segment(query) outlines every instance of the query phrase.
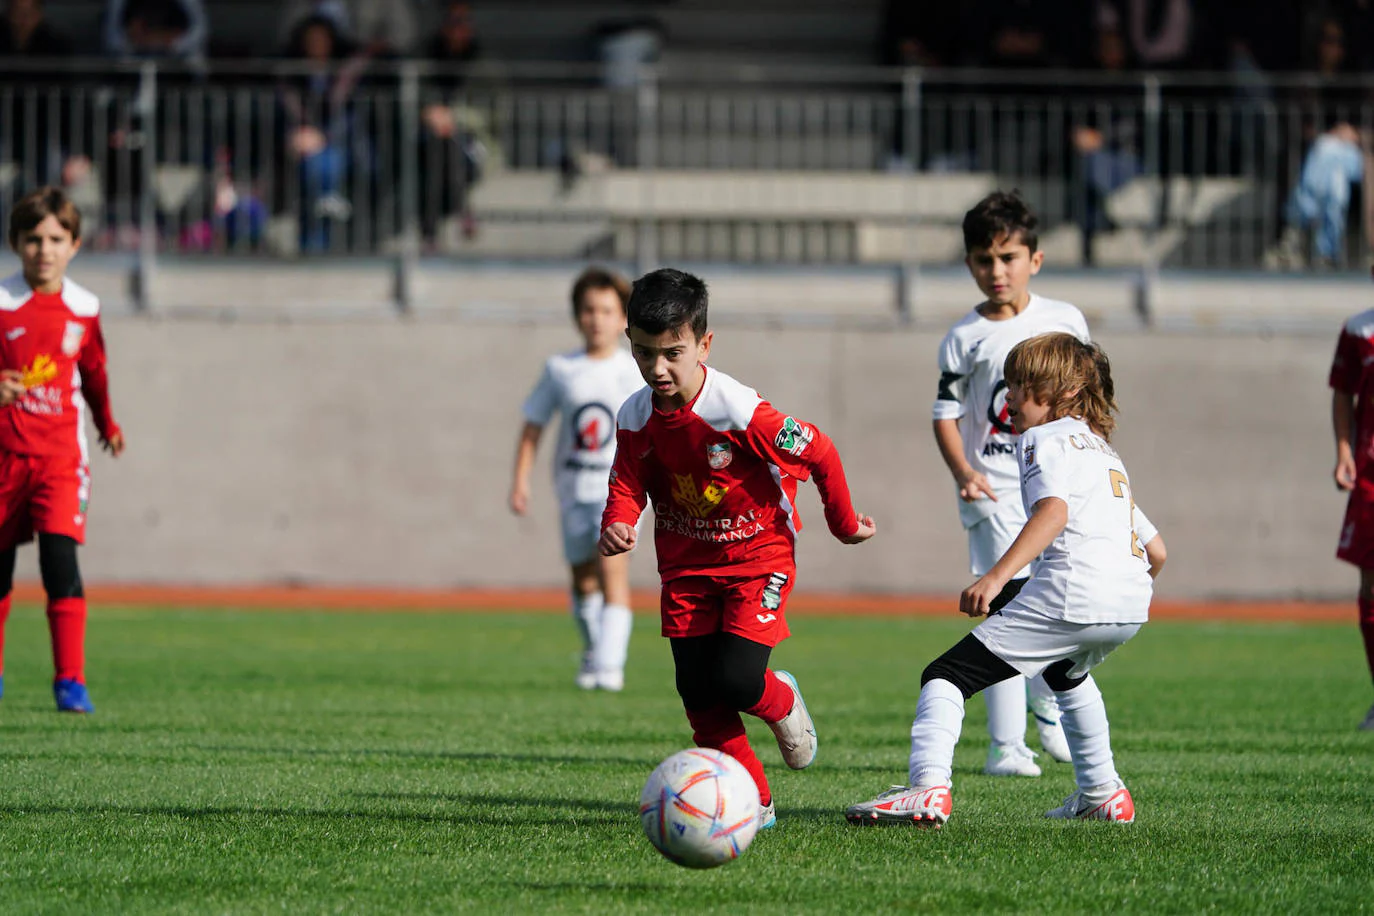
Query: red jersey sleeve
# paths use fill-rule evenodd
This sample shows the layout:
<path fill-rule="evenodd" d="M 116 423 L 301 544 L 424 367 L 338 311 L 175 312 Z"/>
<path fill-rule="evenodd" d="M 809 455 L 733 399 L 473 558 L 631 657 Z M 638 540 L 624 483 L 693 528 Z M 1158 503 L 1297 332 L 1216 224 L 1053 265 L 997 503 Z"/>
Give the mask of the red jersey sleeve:
<path fill-rule="evenodd" d="M 849 537 L 858 531 L 858 522 L 840 457 L 831 439 L 814 426 L 782 413 L 766 401 L 760 401 L 745 431 L 745 437 L 750 448 L 761 457 L 799 480 L 813 479 L 821 496 L 828 526 L 832 534 L 838 538 Z"/>
<path fill-rule="evenodd" d="M 1338 341 L 1329 378 L 1329 385 L 1333 389 L 1350 394 L 1358 394 L 1360 377 L 1363 370 L 1362 358 L 1360 352 L 1360 339 L 1343 328 Z"/>
<path fill-rule="evenodd" d="M 106 349 L 98 317 L 91 319 L 90 327 L 77 361 L 81 376 L 82 394 L 92 412 L 93 419 L 100 434 L 106 439 L 121 431 L 113 418 L 109 395 L 108 377 L 106 369 Z"/>
<path fill-rule="evenodd" d="M 632 432 L 621 429 L 616 432 L 617 448 L 616 455 L 609 477 L 609 493 L 601 524 L 602 531 L 614 523 L 621 522 L 631 525 L 637 524 L 648 502 L 646 487 L 643 482 L 642 461 L 638 456 L 637 436 Z"/>

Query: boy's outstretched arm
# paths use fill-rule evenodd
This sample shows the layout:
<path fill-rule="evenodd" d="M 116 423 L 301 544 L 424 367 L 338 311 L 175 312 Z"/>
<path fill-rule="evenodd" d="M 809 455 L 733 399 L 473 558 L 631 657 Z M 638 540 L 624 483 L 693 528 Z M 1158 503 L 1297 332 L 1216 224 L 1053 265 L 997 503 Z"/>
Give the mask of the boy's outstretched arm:
<path fill-rule="evenodd" d="M 1068 503 L 1057 497 L 1046 497 L 1035 503 L 1029 520 L 1007 551 L 991 569 L 961 594 L 959 611 L 971 617 L 986 616 L 992 602 L 1016 573 L 1025 567 L 1045 550 L 1064 529 L 1068 520 Z"/>
<path fill-rule="evenodd" d="M 1149 574 L 1152 579 L 1157 578 L 1167 559 L 1167 552 L 1165 544 L 1161 536 L 1155 535 L 1144 547 L 1149 565 Z"/>
<path fill-rule="evenodd" d="M 527 421 L 523 427 L 518 442 L 512 477 L 512 484 L 509 496 L 509 504 L 513 514 L 523 515 L 528 511 L 529 479 L 543 429 L 541 425 Z"/>
<path fill-rule="evenodd" d="M 932 421 L 934 436 L 941 455 L 959 488 L 959 495 L 964 501 L 969 502 L 985 497 L 995 502 L 997 498 L 989 482 L 983 474 L 974 469 L 964 456 L 962 439 L 957 419 L 938 418 Z"/>
<path fill-rule="evenodd" d="M 636 456 L 637 446 L 632 440 L 631 434 L 622 429 L 616 433 L 617 445 L 616 455 L 609 477 L 609 492 L 601 523 L 602 533 L 598 543 L 598 549 L 602 556 L 610 557 L 629 551 L 636 545 L 638 534 L 636 525 L 648 503 L 647 491 L 643 483 L 642 458 Z"/>
<path fill-rule="evenodd" d="M 1334 388 L 1332 399 L 1332 417 L 1336 448 L 1336 463 L 1333 472 L 1334 481 L 1339 490 L 1350 491 L 1354 489 L 1356 478 L 1356 468 L 1353 449 L 1354 421 L 1355 412 L 1354 397 L 1351 393 Z"/>

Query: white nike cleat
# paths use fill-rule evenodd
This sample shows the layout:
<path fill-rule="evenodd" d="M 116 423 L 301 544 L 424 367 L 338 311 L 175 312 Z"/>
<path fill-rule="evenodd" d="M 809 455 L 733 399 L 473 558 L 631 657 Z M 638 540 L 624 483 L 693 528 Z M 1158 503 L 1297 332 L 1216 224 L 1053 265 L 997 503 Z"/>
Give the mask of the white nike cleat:
<path fill-rule="evenodd" d="M 1046 813 L 1045 817 L 1055 819 L 1101 820 L 1119 823 L 1133 823 L 1135 815 L 1133 800 L 1128 789 L 1121 782 L 1115 784 L 1073 793 L 1065 801 L 1063 805 Z"/>
<path fill-rule="evenodd" d="M 767 724 L 775 735 L 783 759 L 787 766 L 793 769 L 804 769 L 814 761 L 817 751 L 817 737 L 814 724 L 809 714 L 796 680 L 790 673 L 784 670 L 777 670 L 774 674 L 792 689 L 794 696 L 794 703 L 788 714 L 781 720 Z"/>
<path fill-rule="evenodd" d="M 597 672 L 588 651 L 584 656 L 575 679 L 576 686 L 580 689 L 589 691 L 597 688 L 598 684 Z"/>
<path fill-rule="evenodd" d="M 894 786 L 871 801 L 856 804 L 846 809 L 845 817 L 853 825 L 908 824 L 923 828 L 940 829 L 952 814 L 952 799 L 948 785 L 922 787 Z"/>
<path fill-rule="evenodd" d="M 1374 707 L 1372 705 L 1365 718 L 1358 728 L 1361 730 L 1374 731 Z"/>
<path fill-rule="evenodd" d="M 621 692 L 624 687 L 624 674 L 623 670 L 603 670 L 596 673 L 595 678 L 596 682 L 595 686 L 600 689 L 611 692 Z"/>
<path fill-rule="evenodd" d="M 776 826 L 776 815 L 774 802 L 770 802 L 768 805 L 759 807 L 757 830 L 769 829 Z"/>
<path fill-rule="evenodd" d="M 1052 697 L 1042 697 L 1030 696 L 1028 703 L 1035 720 L 1042 750 L 1051 758 L 1062 763 L 1072 763 L 1071 753 L 1062 729 L 1057 704 Z"/>
<path fill-rule="evenodd" d="M 984 770 L 985 774 L 993 776 L 1006 776 L 1037 777 L 1041 775 L 1041 769 L 1035 762 L 1035 753 L 1023 744 L 1013 745 L 999 745 L 995 744 L 990 747 Z"/>

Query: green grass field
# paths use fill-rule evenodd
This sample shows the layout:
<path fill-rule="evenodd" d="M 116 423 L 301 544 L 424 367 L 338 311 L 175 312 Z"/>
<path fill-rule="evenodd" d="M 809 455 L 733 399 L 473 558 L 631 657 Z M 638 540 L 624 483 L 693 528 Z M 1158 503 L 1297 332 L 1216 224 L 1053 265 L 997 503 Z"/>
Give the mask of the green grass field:
<path fill-rule="evenodd" d="M 785 770 L 765 726 L 750 727 L 775 789 L 779 823 L 735 863 L 706 873 L 680 869 L 660 857 L 640 834 L 636 805 L 642 781 L 662 757 L 691 743 L 673 688 L 667 647 L 650 618 L 640 616 L 625 693 L 584 695 L 571 686 L 577 646 L 570 621 L 548 614 L 333 614 L 96 609 L 91 622 L 89 679 L 98 714 L 88 718 L 53 713 L 46 631 L 39 610 L 21 607 L 8 626 L 5 695 L 0 704 L 0 913 L 161 912 L 767 912 L 1356 912 L 1374 909 L 1374 734 L 1354 730 L 1372 698 L 1355 627 L 1154 623 L 1097 671 L 1112 720 L 1117 763 L 1137 799 L 1136 825 L 1061 824 L 1039 817 L 1073 789 L 1070 767 L 1050 762 L 1038 780 L 993 780 L 980 774 L 986 740 L 981 702 L 973 701 L 956 761 L 954 818 L 943 832 L 850 827 L 842 808 L 902 779 L 920 669 L 967 628 L 959 620 L 799 618 L 774 662 L 797 673 L 817 723 L 821 755 L 805 773 Z"/>

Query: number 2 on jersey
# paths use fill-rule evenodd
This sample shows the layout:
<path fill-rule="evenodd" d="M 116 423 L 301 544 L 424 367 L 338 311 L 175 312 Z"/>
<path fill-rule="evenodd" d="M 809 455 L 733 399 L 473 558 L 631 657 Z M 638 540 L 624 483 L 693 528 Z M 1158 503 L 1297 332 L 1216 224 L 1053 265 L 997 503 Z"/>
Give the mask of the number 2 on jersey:
<path fill-rule="evenodd" d="M 1131 514 L 1130 545 L 1132 554 L 1141 560 L 1146 560 L 1146 552 L 1140 544 L 1139 539 L 1134 527 L 1134 501 L 1128 480 L 1124 474 L 1114 469 L 1109 469 L 1109 477 L 1114 497 L 1128 499 Z"/>

